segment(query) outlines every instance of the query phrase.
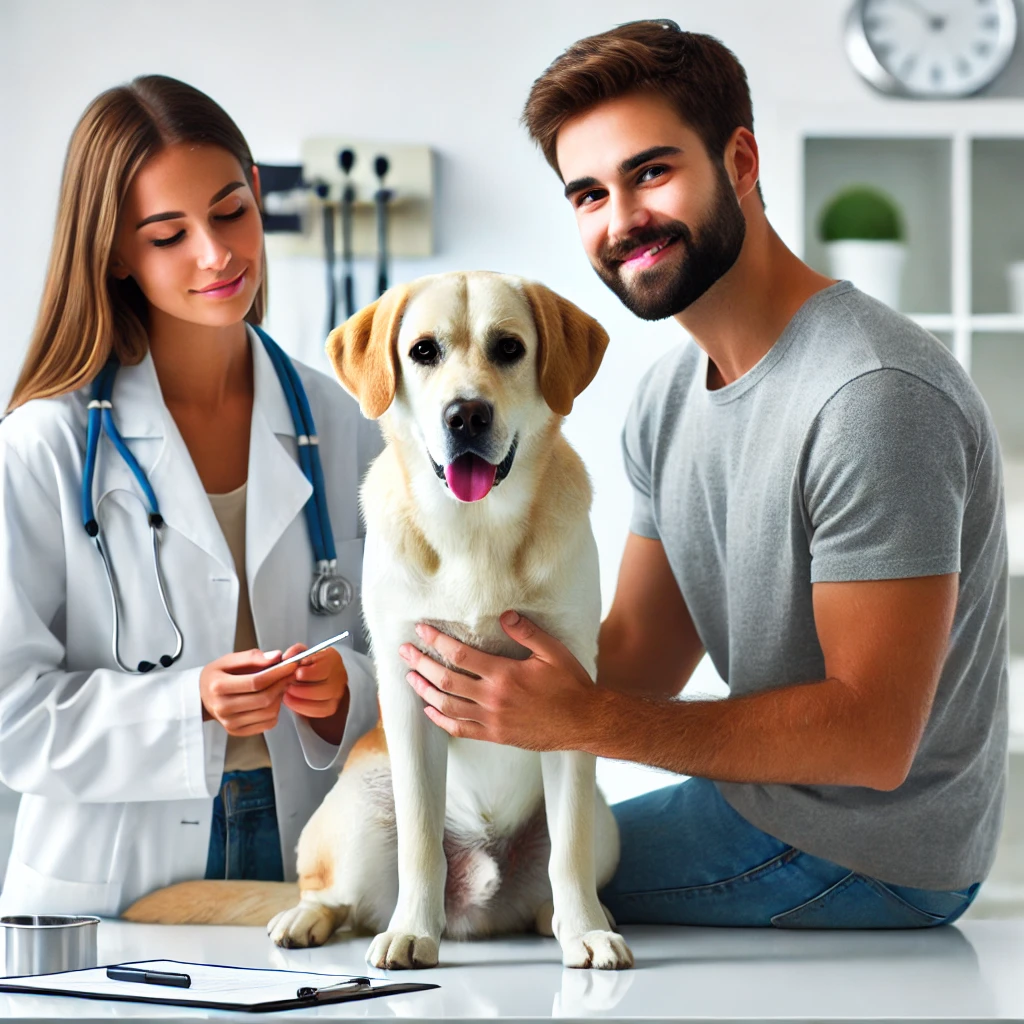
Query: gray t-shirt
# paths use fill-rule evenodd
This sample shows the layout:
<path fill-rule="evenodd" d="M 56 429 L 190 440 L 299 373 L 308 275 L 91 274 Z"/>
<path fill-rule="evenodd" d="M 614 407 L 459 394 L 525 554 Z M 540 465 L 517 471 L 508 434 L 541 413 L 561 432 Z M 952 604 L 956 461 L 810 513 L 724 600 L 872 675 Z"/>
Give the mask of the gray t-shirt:
<path fill-rule="evenodd" d="M 1000 451 L 990 414 L 972 382 L 949 352 L 931 334 L 843 281 L 810 297 L 761 361 L 735 382 L 712 392 L 706 388 L 707 356 L 690 342 L 655 363 L 638 388 L 623 434 L 626 470 L 636 492 L 631 532 L 661 541 L 699 635 L 732 695 L 744 695 L 826 676 L 812 611 L 812 584 L 960 573 L 959 594 L 948 654 L 925 732 L 906 782 L 892 793 L 859 787 L 717 783 L 724 798 L 750 823 L 799 849 L 894 884 L 937 889 L 956 889 L 983 879 L 992 865 L 1004 804 L 1008 723 L 1007 551 Z"/>

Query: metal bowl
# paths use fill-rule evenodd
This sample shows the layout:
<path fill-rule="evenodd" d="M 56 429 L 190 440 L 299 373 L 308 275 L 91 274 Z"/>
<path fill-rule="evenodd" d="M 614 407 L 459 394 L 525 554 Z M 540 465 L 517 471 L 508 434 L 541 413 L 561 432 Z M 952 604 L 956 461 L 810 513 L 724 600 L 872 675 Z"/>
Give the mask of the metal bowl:
<path fill-rule="evenodd" d="M 52 915 L 44 916 L 18 915 L 0 917 L 0 929 L 4 934 L 6 958 L 6 973 L 8 977 L 51 973 L 97 967 L 97 928 L 101 919 L 91 916 L 74 916 Z"/>

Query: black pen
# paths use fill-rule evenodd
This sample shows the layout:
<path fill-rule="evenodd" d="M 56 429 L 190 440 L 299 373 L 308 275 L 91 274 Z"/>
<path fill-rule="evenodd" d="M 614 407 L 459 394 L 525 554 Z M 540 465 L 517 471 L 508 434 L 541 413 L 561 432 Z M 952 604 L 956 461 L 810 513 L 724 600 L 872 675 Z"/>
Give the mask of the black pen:
<path fill-rule="evenodd" d="M 182 988 L 189 988 L 192 980 L 188 974 L 183 974 L 148 970 L 129 967 L 108 967 L 106 971 L 107 978 L 111 980 L 138 983 L 170 986 Z"/>

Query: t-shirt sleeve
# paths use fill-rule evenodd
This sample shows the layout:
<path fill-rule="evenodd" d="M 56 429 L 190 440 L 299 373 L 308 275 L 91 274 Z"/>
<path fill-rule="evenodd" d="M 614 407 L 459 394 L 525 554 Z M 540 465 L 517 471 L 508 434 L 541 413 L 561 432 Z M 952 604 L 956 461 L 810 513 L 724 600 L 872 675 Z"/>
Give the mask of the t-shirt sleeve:
<path fill-rule="evenodd" d="M 959 572 L 963 517 L 977 455 L 977 438 L 964 413 L 949 396 L 921 379 L 901 370 L 879 369 L 856 378 L 834 395 L 821 411 L 809 436 L 802 481 L 807 528 L 810 534 L 811 583 L 904 578 Z"/>
<path fill-rule="evenodd" d="M 660 539 L 652 496 L 652 448 L 650 441 L 653 420 L 655 412 L 646 385 L 649 379 L 647 374 L 639 386 L 629 409 L 621 440 L 626 474 L 632 486 L 634 498 L 629 530 L 634 534 L 653 539 Z"/>

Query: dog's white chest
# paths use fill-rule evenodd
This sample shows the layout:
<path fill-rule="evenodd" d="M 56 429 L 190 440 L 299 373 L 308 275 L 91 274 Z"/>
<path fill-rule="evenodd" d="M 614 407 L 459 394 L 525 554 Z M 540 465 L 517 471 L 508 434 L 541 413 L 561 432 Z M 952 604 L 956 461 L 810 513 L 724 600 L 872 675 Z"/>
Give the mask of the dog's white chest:
<path fill-rule="evenodd" d="M 446 795 L 446 818 L 449 829 L 468 836 L 505 836 L 514 833 L 541 805 L 543 797 L 540 757 L 537 753 L 473 740 L 453 739 L 449 741 Z"/>

